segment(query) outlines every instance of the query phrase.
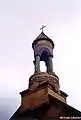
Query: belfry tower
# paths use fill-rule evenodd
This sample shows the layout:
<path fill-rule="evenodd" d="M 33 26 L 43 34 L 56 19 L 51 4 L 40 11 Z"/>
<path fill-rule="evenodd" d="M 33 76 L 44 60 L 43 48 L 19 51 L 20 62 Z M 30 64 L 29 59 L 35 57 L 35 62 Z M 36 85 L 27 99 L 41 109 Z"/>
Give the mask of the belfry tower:
<path fill-rule="evenodd" d="M 32 47 L 34 51 L 34 56 L 35 60 L 34 61 L 35 71 L 34 75 L 30 77 L 29 82 L 29 88 L 30 90 L 35 89 L 41 85 L 45 83 L 46 83 L 50 84 L 59 94 L 59 86 L 60 88 L 59 83 L 59 79 L 55 74 L 53 71 L 53 65 L 52 61 L 53 55 L 54 44 L 52 40 L 44 34 L 43 30 L 40 35 L 33 41 L 32 46 Z M 46 72 L 41 72 L 40 69 L 40 61 L 44 61 L 46 66 L 47 70 Z"/>
<path fill-rule="evenodd" d="M 29 79 L 29 85 L 28 89 L 23 91 L 20 93 L 21 97 L 21 105 L 19 108 L 11 118 L 10 120 L 60 120 L 64 115 L 65 117 L 72 116 L 81 116 L 81 112 L 80 112 L 72 107 L 68 105 L 66 99 L 68 95 L 64 92 L 60 90 L 59 79 L 57 75 L 53 72 L 53 62 L 52 60 L 53 56 L 54 42 L 49 37 L 44 34 L 43 29 L 42 31 L 38 37 L 33 41 L 32 46 L 32 47 L 34 51 L 34 68 L 34 73 Z M 46 72 L 41 72 L 40 69 L 40 61 L 44 61 L 46 66 Z"/>

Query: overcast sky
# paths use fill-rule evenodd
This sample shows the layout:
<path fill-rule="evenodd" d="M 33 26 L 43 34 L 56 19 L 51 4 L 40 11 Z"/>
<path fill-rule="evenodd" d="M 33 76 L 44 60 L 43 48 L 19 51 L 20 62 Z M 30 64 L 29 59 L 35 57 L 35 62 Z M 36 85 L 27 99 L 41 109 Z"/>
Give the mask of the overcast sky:
<path fill-rule="evenodd" d="M 0 120 L 7 120 L 10 118 L 20 105 L 21 99 L 19 93 L 20 92 L 28 88 L 28 80 L 30 76 L 34 73 L 34 69 L 33 60 L 34 60 L 32 47 L 32 43 L 35 38 L 41 33 L 40 28 L 42 24 L 47 26 L 44 31 L 47 36 L 48 36 L 54 41 L 55 45 L 53 63 L 54 72 L 57 74 L 60 80 L 60 89 L 67 93 L 69 95 L 67 99 L 68 104 L 77 109 L 81 111 L 81 0 L 0 0 Z M 41 69 L 42 71 L 45 67 L 43 63 L 41 63 Z"/>

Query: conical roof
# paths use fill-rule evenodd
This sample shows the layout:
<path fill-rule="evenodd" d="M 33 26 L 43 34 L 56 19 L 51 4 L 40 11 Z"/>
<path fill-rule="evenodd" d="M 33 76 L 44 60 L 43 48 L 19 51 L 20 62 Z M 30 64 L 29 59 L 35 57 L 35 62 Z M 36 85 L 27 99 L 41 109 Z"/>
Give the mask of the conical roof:
<path fill-rule="evenodd" d="M 44 35 L 46 34 L 42 31 L 40 34 L 35 40 L 42 39 L 49 39 L 52 40 L 46 35 Z"/>
<path fill-rule="evenodd" d="M 33 41 L 32 46 L 33 48 L 34 46 L 34 45 L 37 41 L 42 40 L 47 40 L 51 42 L 54 48 L 54 44 L 52 40 L 46 35 L 44 35 L 46 34 L 42 31 L 38 37 Z"/>

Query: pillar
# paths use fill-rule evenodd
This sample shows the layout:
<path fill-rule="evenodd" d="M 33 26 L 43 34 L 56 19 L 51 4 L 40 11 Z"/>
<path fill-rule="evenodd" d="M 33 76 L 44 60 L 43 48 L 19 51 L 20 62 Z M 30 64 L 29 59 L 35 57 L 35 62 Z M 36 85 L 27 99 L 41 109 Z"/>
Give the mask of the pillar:
<path fill-rule="evenodd" d="M 49 72 L 49 61 L 47 60 L 46 62 L 45 60 L 47 72 Z"/>
<path fill-rule="evenodd" d="M 48 63 L 48 68 L 49 72 L 53 72 L 53 67 L 52 60 L 52 56 L 49 56 L 48 60 L 49 58 L 48 62 L 49 64 Z"/>
<path fill-rule="evenodd" d="M 35 72 L 40 72 L 40 56 L 38 54 L 35 59 Z"/>

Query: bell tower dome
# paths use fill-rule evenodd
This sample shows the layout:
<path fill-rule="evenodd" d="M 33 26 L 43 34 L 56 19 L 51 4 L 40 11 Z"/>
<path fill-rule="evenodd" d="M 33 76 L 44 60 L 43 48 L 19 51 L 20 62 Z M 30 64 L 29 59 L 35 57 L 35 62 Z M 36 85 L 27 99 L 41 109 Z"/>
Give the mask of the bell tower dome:
<path fill-rule="evenodd" d="M 36 38 L 32 44 L 32 47 L 34 51 L 34 56 L 35 60 L 34 61 L 35 69 L 35 73 L 40 72 L 41 72 L 40 69 L 40 61 L 44 61 L 46 65 L 47 71 L 45 71 L 49 73 L 50 71 L 50 73 L 53 72 L 53 66 L 52 62 L 53 54 L 54 43 L 53 42 L 49 37 L 45 35 L 43 31 L 42 31 L 40 35 Z"/>

